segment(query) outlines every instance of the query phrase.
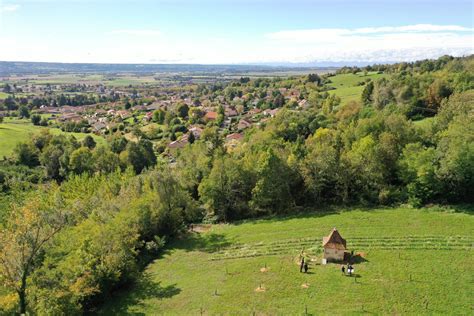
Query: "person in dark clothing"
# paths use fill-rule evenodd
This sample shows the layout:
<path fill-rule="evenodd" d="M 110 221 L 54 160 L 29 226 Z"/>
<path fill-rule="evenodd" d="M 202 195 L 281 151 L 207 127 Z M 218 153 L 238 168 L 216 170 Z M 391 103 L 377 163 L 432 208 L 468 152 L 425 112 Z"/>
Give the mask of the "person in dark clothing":
<path fill-rule="evenodd" d="M 308 264 L 306 263 L 304 263 L 304 272 L 307 273 L 308 269 Z"/>
<path fill-rule="evenodd" d="M 300 272 L 302 272 L 304 267 L 305 263 L 304 257 L 302 257 L 300 265 Z"/>
<path fill-rule="evenodd" d="M 343 275 L 345 275 L 345 267 L 346 266 L 342 265 L 341 270 Z"/>

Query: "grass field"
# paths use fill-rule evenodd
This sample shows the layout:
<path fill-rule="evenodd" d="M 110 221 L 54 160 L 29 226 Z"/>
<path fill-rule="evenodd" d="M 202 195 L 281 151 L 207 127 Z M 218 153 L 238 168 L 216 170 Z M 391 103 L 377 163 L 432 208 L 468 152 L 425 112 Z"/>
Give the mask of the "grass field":
<path fill-rule="evenodd" d="M 0 160 L 11 155 L 17 143 L 28 140 L 33 134 L 37 133 L 41 130 L 47 127 L 34 126 L 29 120 L 23 119 L 18 119 L 6 118 L 3 123 L 0 123 Z M 52 134 L 63 134 L 74 135 L 80 141 L 88 135 L 91 135 L 95 139 L 97 143 L 105 143 L 105 139 L 94 134 L 74 133 L 66 133 L 57 128 L 48 128 Z"/>
<path fill-rule="evenodd" d="M 422 209 L 397 208 L 393 209 L 358 210 L 309 214 L 293 217 L 251 221 L 230 225 L 218 225 L 203 233 L 192 233 L 170 244 L 162 256 L 149 265 L 136 285 L 119 293 L 99 311 L 99 315 L 148 315 L 169 314 L 182 315 L 217 314 L 240 315 L 304 315 L 307 309 L 308 315 L 327 314 L 471 314 L 473 309 L 474 273 L 474 219 L 471 211 L 438 208 Z M 348 248 L 364 256 L 361 262 L 355 265 L 357 278 L 342 276 L 339 264 L 320 265 L 320 246 L 322 236 L 327 235 L 335 225 L 348 243 Z M 302 251 L 313 260 L 308 274 L 300 273 L 298 264 L 299 256 Z"/>
<path fill-rule="evenodd" d="M 328 85 L 337 89 L 329 91 L 329 93 L 334 94 L 340 97 L 342 105 L 350 101 L 355 100 L 360 100 L 360 97 L 363 90 L 364 86 L 357 85 L 358 82 L 365 81 L 368 77 L 374 81 L 388 75 L 384 74 L 379 74 L 376 72 L 369 72 L 366 76 L 362 73 L 352 74 L 340 74 L 329 78 L 333 82 Z"/>

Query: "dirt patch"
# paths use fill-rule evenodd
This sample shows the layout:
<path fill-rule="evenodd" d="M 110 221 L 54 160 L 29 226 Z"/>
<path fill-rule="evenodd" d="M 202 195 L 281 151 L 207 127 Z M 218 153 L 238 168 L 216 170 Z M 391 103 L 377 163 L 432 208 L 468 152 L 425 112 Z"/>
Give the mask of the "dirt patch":
<path fill-rule="evenodd" d="M 260 273 L 261 272 L 263 273 L 268 272 L 269 269 L 265 267 L 264 267 L 260 269 Z"/>
<path fill-rule="evenodd" d="M 266 288 L 265 287 L 261 285 L 262 286 L 257 287 L 255 290 L 255 292 L 265 292 L 266 290 Z"/>
<path fill-rule="evenodd" d="M 304 283 L 300 286 L 305 289 L 309 288 L 309 283 Z"/>
<path fill-rule="evenodd" d="M 189 231 L 194 232 L 200 233 L 204 233 L 208 231 L 212 228 L 212 224 L 191 224 L 189 227 Z"/>

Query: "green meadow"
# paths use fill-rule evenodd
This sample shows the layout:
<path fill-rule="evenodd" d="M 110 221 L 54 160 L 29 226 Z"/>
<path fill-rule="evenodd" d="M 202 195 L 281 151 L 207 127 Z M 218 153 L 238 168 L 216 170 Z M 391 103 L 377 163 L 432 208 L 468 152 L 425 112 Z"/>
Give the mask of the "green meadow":
<path fill-rule="evenodd" d="M 0 160 L 11 155 L 17 143 L 28 140 L 33 135 L 40 132 L 42 130 L 47 128 L 33 125 L 30 120 L 11 118 L 5 118 L 4 122 L 0 124 Z M 80 141 L 88 135 L 91 135 L 97 143 L 105 143 L 105 139 L 99 136 L 93 134 L 75 133 L 66 133 L 57 128 L 49 128 L 50 132 L 53 134 L 61 134 L 74 135 Z"/>
<path fill-rule="evenodd" d="M 115 294 L 96 314 L 103 315 L 254 315 L 383 314 L 470 314 L 472 310 L 474 247 L 474 220 L 471 209 L 437 207 L 418 209 L 400 207 L 392 209 L 361 209 L 320 212 L 289 217 L 255 220 L 200 228 L 200 232 L 191 232 L 169 244 L 161 256 L 149 264 L 136 284 Z M 347 247 L 358 255 L 354 277 L 341 275 L 340 264 L 321 265 L 321 240 L 335 226 L 347 241 Z M 300 273 L 298 263 L 301 254 L 311 260 L 309 273 Z"/>
<path fill-rule="evenodd" d="M 330 90 L 329 93 L 334 94 L 341 98 L 341 103 L 342 105 L 350 101 L 354 100 L 358 101 L 364 88 L 364 85 L 358 85 L 358 83 L 366 80 L 369 78 L 374 81 L 388 75 L 384 74 L 380 74 L 376 72 L 370 72 L 365 75 L 361 72 L 355 74 L 341 74 L 328 78 L 333 82 L 328 85 L 336 89 L 334 90 Z"/>

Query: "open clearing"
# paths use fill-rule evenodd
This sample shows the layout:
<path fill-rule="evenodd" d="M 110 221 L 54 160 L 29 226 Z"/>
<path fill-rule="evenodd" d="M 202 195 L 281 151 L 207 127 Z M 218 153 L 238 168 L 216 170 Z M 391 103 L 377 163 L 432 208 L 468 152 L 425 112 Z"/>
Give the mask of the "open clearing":
<path fill-rule="evenodd" d="M 36 126 L 32 124 L 30 120 L 6 118 L 3 123 L 0 123 L 0 160 L 11 155 L 17 143 L 30 139 L 31 135 L 38 133 L 43 129 L 46 129 L 47 127 Z M 48 128 L 52 134 L 59 134 L 74 135 L 80 141 L 88 135 L 92 136 L 98 144 L 105 143 L 105 139 L 99 136 L 93 134 L 77 133 L 66 133 L 57 128 Z"/>
<path fill-rule="evenodd" d="M 309 314 L 335 313 L 416 314 L 469 314 L 472 310 L 474 247 L 474 221 L 471 210 L 457 208 L 445 209 L 435 207 L 421 210 L 407 208 L 356 210 L 308 214 L 286 218 L 264 219 L 229 225 L 217 225 L 201 233 L 193 233 L 170 244 L 161 256 L 147 267 L 140 281 L 130 289 L 122 290 L 97 313 L 103 315 L 147 315 L 166 314 L 193 315 L 206 314 L 258 315 L 279 314 L 303 315 L 306 308 Z M 339 264 L 320 265 L 320 250 L 321 238 L 329 233 L 335 225 L 348 243 L 348 248 L 362 254 L 365 259 L 354 266 L 357 278 L 342 276 Z M 299 273 L 298 258 L 302 251 L 313 260 L 308 274 Z"/>
<path fill-rule="evenodd" d="M 376 80 L 387 76 L 386 74 L 380 74 L 376 72 L 370 72 L 366 75 L 360 72 L 356 74 L 341 74 L 328 78 L 333 82 L 328 85 L 337 89 L 333 90 L 330 90 L 329 93 L 334 94 L 341 98 L 341 105 L 354 100 L 359 101 L 362 92 L 364 88 L 364 85 L 358 85 L 359 82 L 362 82 L 370 78 L 371 80 L 376 81 Z"/>

